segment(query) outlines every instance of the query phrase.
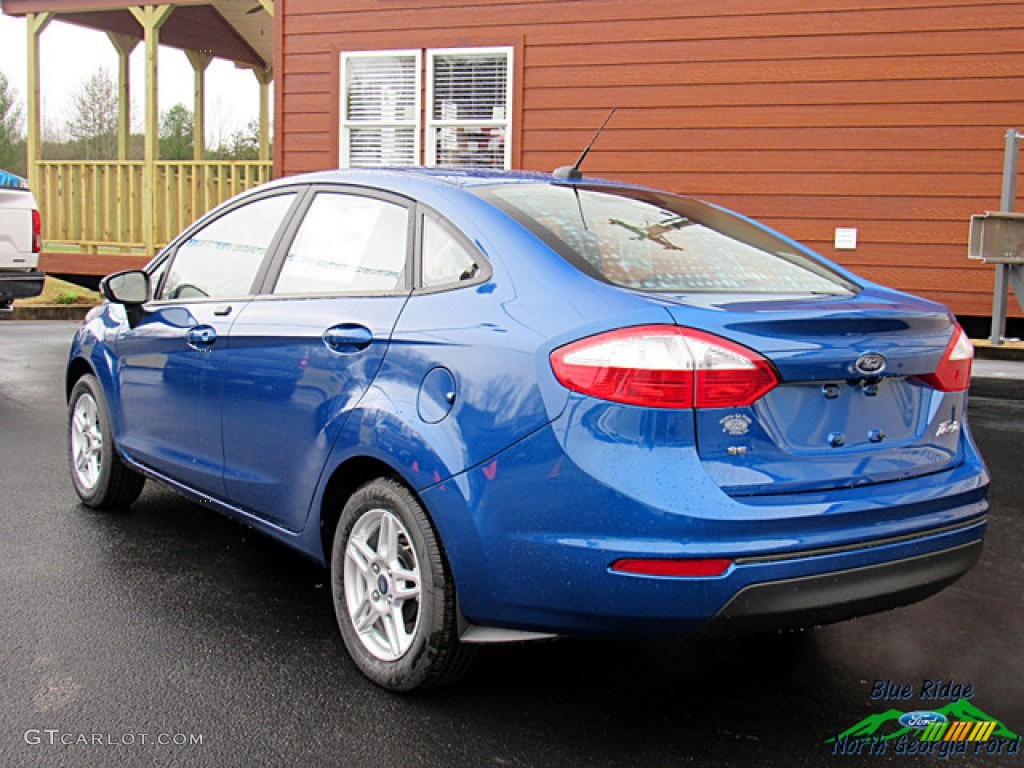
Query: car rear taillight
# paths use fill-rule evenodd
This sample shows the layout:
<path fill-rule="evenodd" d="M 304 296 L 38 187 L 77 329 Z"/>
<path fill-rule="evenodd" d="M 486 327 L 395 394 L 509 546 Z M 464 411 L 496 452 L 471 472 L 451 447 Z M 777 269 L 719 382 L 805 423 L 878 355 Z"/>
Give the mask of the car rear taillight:
<path fill-rule="evenodd" d="M 954 333 L 935 372 L 917 377 L 919 381 L 929 386 L 944 392 L 962 391 L 969 388 L 974 349 L 966 334 L 960 326 L 956 324 Z"/>
<path fill-rule="evenodd" d="M 650 325 L 620 329 L 579 340 L 555 350 L 551 355 L 552 367 L 557 380 L 569 389 L 597 398 L 627 404 L 661 408 L 704 408 L 737 407 L 751 404 L 776 386 L 780 381 L 772 365 L 761 355 L 736 343 L 702 331 L 668 325 Z"/>
<path fill-rule="evenodd" d="M 41 228 L 41 217 L 38 210 L 32 210 L 32 249 L 33 253 L 40 253 L 42 249 Z"/>

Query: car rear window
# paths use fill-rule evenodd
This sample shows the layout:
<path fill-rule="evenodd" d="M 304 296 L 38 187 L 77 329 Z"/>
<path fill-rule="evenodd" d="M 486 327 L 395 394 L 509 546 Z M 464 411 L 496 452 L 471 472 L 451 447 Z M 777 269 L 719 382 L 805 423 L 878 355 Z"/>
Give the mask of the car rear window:
<path fill-rule="evenodd" d="M 596 278 L 626 288 L 659 292 L 711 292 L 849 294 L 858 288 L 822 262 L 748 220 L 705 203 L 665 193 L 639 189 L 566 184 L 528 183 L 477 187 L 473 191 L 515 218 L 580 270 Z"/>

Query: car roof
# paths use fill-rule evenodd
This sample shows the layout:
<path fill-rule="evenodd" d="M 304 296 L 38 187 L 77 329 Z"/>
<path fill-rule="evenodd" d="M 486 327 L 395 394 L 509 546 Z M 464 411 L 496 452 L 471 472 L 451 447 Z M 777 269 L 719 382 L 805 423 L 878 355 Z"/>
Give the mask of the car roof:
<path fill-rule="evenodd" d="M 275 185 L 330 183 L 373 187 L 408 194 L 421 190 L 425 186 L 445 186 L 461 188 L 532 183 L 553 184 L 566 184 L 566 180 L 557 178 L 552 173 L 512 170 L 415 166 L 354 169 L 343 169 L 314 172 L 283 178 L 271 183 Z M 593 177 L 584 177 L 573 182 L 590 186 L 633 187 L 626 183 Z"/>

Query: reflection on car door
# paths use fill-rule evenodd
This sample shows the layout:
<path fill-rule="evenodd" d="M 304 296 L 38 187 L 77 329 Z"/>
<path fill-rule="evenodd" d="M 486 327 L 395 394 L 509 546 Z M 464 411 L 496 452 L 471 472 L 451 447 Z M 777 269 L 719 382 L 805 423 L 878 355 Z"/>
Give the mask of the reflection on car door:
<path fill-rule="evenodd" d="M 221 371 L 230 327 L 251 298 L 252 288 L 264 258 L 296 196 L 292 193 L 267 197 L 236 207 L 188 236 L 158 269 L 161 276 L 154 299 L 138 321 L 121 332 L 117 342 L 120 361 L 118 376 L 121 393 L 123 436 L 120 441 L 128 456 L 214 496 L 223 496 L 223 458 L 220 411 L 223 386 Z"/>
<path fill-rule="evenodd" d="M 399 201 L 321 189 L 313 198 L 291 244 L 282 250 L 273 271 L 279 271 L 272 293 L 253 300 L 233 324 L 225 366 L 224 429 L 225 483 L 232 502 L 288 530 L 303 528 L 313 492 L 333 443 L 350 412 L 371 385 L 386 352 L 392 331 L 410 292 L 408 261 L 412 238 L 411 215 Z"/>

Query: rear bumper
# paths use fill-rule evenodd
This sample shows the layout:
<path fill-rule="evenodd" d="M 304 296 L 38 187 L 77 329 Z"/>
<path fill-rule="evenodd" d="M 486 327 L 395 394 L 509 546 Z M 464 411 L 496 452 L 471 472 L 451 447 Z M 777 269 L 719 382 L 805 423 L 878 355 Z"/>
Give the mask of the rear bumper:
<path fill-rule="evenodd" d="M 966 432 L 961 433 L 964 462 L 945 472 L 893 482 L 808 493 L 732 499 L 707 477 L 685 434 L 676 436 L 677 448 L 662 439 L 656 451 L 609 433 L 607 419 L 594 425 L 606 429 L 605 439 L 581 441 L 585 448 L 576 450 L 572 430 L 542 429 L 485 465 L 421 492 L 445 543 L 465 618 L 478 625 L 564 634 L 660 635 L 690 633 L 710 624 L 745 628 L 823 624 L 910 603 L 938 592 L 968 570 L 977 559 L 986 526 L 988 475 Z M 669 577 L 622 573 L 611 568 L 618 559 L 726 558 L 733 563 L 722 575 L 710 577 Z"/>
<path fill-rule="evenodd" d="M 657 636 L 702 632 L 734 634 L 828 624 L 913 603 L 940 592 L 966 573 L 981 555 L 986 519 L 982 517 L 970 523 L 879 546 L 873 542 L 834 553 L 795 553 L 785 559 L 749 562 L 739 559 L 720 577 L 699 578 L 647 576 L 614 572 L 608 565 L 618 556 L 605 550 L 547 552 L 547 563 L 523 551 L 515 562 L 506 562 L 506 583 L 478 613 L 479 604 L 465 605 L 464 613 L 474 623 L 563 634 Z"/>
<path fill-rule="evenodd" d="M 28 298 L 40 295 L 43 290 L 45 274 L 37 269 L 28 271 L 0 271 L 0 302 L 5 302 L 15 299 Z"/>
<path fill-rule="evenodd" d="M 884 563 L 834 572 L 753 584 L 742 589 L 720 610 L 707 629 L 735 632 L 794 628 L 832 623 L 913 603 L 935 594 L 956 581 L 979 560 L 983 545 L 980 539 L 953 548 Z"/>

